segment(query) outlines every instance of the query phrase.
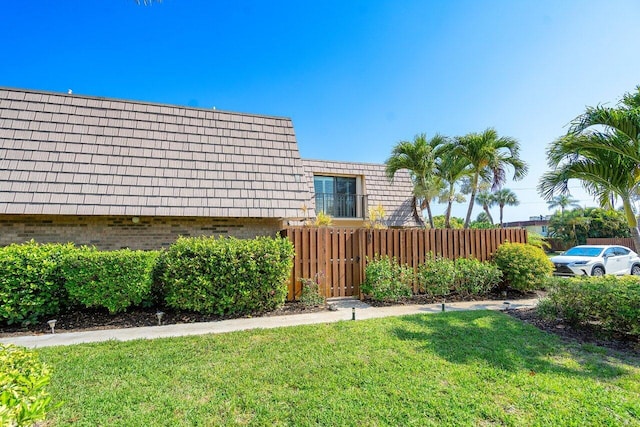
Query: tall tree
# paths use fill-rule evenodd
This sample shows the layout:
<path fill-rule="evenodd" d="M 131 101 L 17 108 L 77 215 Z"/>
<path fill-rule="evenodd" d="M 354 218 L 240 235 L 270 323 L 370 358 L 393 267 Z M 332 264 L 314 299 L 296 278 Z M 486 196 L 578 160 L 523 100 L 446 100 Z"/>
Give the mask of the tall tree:
<path fill-rule="evenodd" d="M 476 197 L 476 202 L 480 204 L 484 211 L 487 220 L 492 224 L 494 223 L 493 219 L 490 212 L 490 208 L 494 205 L 496 201 L 494 197 L 494 194 L 488 191 L 480 191 Z"/>
<path fill-rule="evenodd" d="M 624 213 L 636 247 L 640 247 L 640 237 L 636 215 L 633 210 L 632 200 L 640 185 L 640 170 L 638 163 L 628 156 L 622 155 L 619 151 L 609 150 L 611 146 L 624 145 L 628 144 L 628 137 L 624 134 L 618 132 L 610 133 L 600 133 L 595 132 L 577 135 L 569 134 L 556 140 L 547 151 L 548 163 L 552 170 L 543 175 L 538 186 L 539 193 L 549 201 L 555 193 L 568 194 L 568 181 L 572 179 L 580 180 L 586 191 L 597 199 L 601 207 L 610 207 L 610 198 L 612 194 L 620 198 L 623 204 Z M 596 143 L 602 141 L 601 145 Z"/>
<path fill-rule="evenodd" d="M 552 148 L 556 154 L 554 159 L 550 156 L 553 152 L 548 152 L 550 166 L 554 167 L 563 163 L 578 165 L 586 161 L 591 169 L 587 171 L 587 165 L 582 166 L 579 179 L 600 202 L 601 206 L 612 205 L 612 196 L 619 197 L 622 201 L 624 210 L 635 245 L 640 245 L 640 233 L 634 209 L 633 200 L 638 191 L 638 181 L 640 177 L 640 85 L 633 92 L 625 94 L 616 107 L 587 107 L 586 111 L 573 121 L 567 135 L 555 141 Z M 549 198 L 553 196 L 553 192 L 557 190 L 562 194 L 567 192 L 566 185 L 560 182 L 556 188 L 551 185 L 553 180 L 561 182 L 550 174 L 547 178 L 543 177 L 538 189 Z"/>
<path fill-rule="evenodd" d="M 503 226 L 503 210 L 505 206 L 515 206 L 519 205 L 519 201 L 516 194 L 512 190 L 505 188 L 495 191 L 494 196 L 495 203 L 499 206 L 499 222 L 501 229 Z"/>
<path fill-rule="evenodd" d="M 560 213 L 564 213 L 564 210 L 569 207 L 575 208 L 579 208 L 580 206 L 577 200 L 572 198 L 570 194 L 560 194 L 552 197 L 547 203 L 549 209 L 560 208 Z"/>
<path fill-rule="evenodd" d="M 492 190 L 496 190 L 502 187 L 506 181 L 507 169 L 513 168 L 513 180 L 523 179 L 528 170 L 527 164 L 519 157 L 520 146 L 516 139 L 508 137 L 499 137 L 495 129 L 490 128 L 481 133 L 472 133 L 456 138 L 454 151 L 456 155 L 466 160 L 471 172 L 471 195 L 464 226 L 468 229 L 481 178 L 491 183 Z"/>
<path fill-rule="evenodd" d="M 455 202 L 462 203 L 466 200 L 463 194 L 457 192 L 457 186 L 463 178 L 469 176 L 470 170 L 465 160 L 456 156 L 453 151 L 453 144 L 449 143 L 441 146 L 437 154 L 438 161 L 438 173 L 444 184 L 444 188 L 439 195 L 438 202 L 447 204 L 445 215 L 444 228 L 452 228 L 451 223 L 451 218 L 452 204 Z"/>
<path fill-rule="evenodd" d="M 436 155 L 437 147 L 447 143 L 447 139 L 443 136 L 436 134 L 432 139 L 428 139 L 424 133 L 415 136 L 413 141 L 400 141 L 394 147 L 390 156 L 386 161 L 386 175 L 392 182 L 395 175 L 399 170 L 405 169 L 409 171 L 414 187 L 413 203 L 414 217 L 418 223 L 424 226 L 421 213 L 422 209 L 427 209 L 429 224 L 433 229 L 433 216 L 431 210 L 431 201 L 440 191 L 441 182 L 438 176 L 438 163 Z"/>

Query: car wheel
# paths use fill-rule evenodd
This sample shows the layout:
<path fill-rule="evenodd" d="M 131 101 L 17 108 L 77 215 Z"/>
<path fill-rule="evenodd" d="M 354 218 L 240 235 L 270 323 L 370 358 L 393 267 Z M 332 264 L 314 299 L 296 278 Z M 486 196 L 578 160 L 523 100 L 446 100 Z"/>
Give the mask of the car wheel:
<path fill-rule="evenodd" d="M 603 276 L 605 273 L 604 269 L 602 267 L 598 266 L 597 266 L 593 268 L 591 274 L 593 276 Z"/>
<path fill-rule="evenodd" d="M 636 265 L 638 264 L 634 265 L 633 265 L 631 269 L 631 274 L 636 276 L 640 276 L 640 265 Z"/>

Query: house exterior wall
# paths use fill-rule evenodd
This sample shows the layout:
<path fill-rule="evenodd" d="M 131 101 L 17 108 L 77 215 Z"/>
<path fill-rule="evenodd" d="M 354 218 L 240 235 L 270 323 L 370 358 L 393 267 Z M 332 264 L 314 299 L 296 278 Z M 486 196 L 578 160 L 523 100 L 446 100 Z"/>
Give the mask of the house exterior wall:
<path fill-rule="evenodd" d="M 0 215 L 0 247 L 15 243 L 23 243 L 32 239 L 41 243 L 61 243 L 72 242 L 78 245 L 91 245 L 103 250 L 114 250 L 125 248 L 146 250 L 166 248 L 180 236 L 193 237 L 205 235 L 222 236 L 231 236 L 239 238 L 253 238 L 259 236 L 274 236 L 282 227 L 282 221 L 273 219 L 220 218 L 182 217 L 139 217 L 139 222 L 134 223 L 131 216 L 71 216 L 49 215 Z"/>
<path fill-rule="evenodd" d="M 360 227 L 368 221 L 368 208 L 374 208 L 381 204 L 386 212 L 385 224 L 390 227 L 415 227 L 419 225 L 413 216 L 412 197 L 412 185 L 409 174 L 406 170 L 399 171 L 391 182 L 386 176 L 384 164 L 377 164 L 318 160 L 302 159 L 311 198 L 308 205 L 312 210 L 311 215 L 315 217 L 314 180 L 314 175 L 357 177 L 358 192 L 366 196 L 366 204 L 363 214 L 365 219 L 358 219 L 334 218 L 333 226 L 349 226 Z"/>

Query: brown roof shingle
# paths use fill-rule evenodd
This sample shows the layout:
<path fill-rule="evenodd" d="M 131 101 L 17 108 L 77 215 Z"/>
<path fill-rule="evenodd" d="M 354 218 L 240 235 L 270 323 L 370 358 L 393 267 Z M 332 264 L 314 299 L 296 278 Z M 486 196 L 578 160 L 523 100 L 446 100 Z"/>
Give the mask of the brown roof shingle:
<path fill-rule="evenodd" d="M 290 218 L 301 217 L 300 206 L 310 198 L 291 119 L 121 100 L 6 88 L 0 88 L 0 213 L 15 214 L 34 213 L 53 214 L 131 215 L 214 216 Z"/>

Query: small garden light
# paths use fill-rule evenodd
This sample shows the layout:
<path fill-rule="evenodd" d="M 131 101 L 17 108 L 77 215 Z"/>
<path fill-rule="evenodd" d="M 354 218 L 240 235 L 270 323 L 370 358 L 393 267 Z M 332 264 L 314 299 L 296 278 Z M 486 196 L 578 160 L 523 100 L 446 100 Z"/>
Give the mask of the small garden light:
<path fill-rule="evenodd" d="M 55 327 L 57 320 L 53 319 L 48 321 L 47 322 L 47 323 L 51 329 L 51 333 L 54 334 L 55 332 Z"/>
<path fill-rule="evenodd" d="M 165 313 L 161 311 L 157 311 L 156 314 L 156 316 L 158 321 L 158 325 L 159 327 L 162 323 L 162 319 Z"/>
<path fill-rule="evenodd" d="M 355 307 L 352 307 L 352 320 L 356 320 Z"/>
<path fill-rule="evenodd" d="M 506 312 L 507 311 L 511 310 L 510 309 L 510 302 L 506 301 L 503 303 L 505 307 Z"/>

